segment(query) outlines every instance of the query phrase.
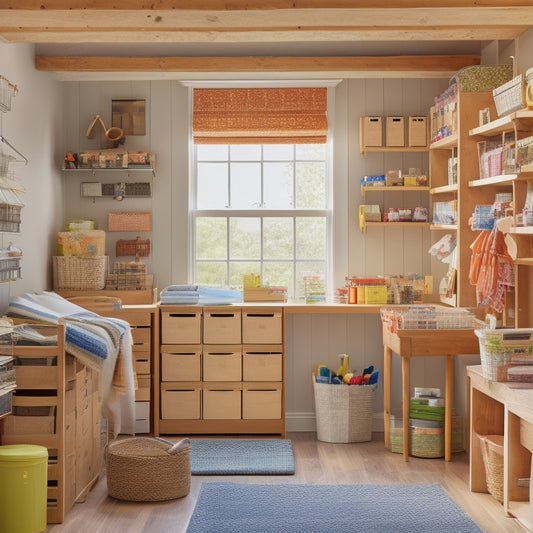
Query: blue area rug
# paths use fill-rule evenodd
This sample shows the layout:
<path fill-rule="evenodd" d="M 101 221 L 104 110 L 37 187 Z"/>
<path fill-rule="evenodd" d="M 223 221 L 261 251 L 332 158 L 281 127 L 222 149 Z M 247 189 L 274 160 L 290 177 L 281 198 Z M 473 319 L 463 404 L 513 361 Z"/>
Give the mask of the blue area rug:
<path fill-rule="evenodd" d="M 191 474 L 196 475 L 285 475 L 294 474 L 294 460 L 291 440 L 282 439 L 191 439 Z"/>
<path fill-rule="evenodd" d="M 243 532 L 296 533 L 345 533 L 357 531 L 373 533 L 380 532 L 397 533 L 482 533 L 482 531 L 450 497 L 439 484 L 413 485 L 363 485 L 243 484 L 218 482 L 202 484 L 198 500 L 186 533 L 204 533 L 208 532 L 227 533 Z"/>

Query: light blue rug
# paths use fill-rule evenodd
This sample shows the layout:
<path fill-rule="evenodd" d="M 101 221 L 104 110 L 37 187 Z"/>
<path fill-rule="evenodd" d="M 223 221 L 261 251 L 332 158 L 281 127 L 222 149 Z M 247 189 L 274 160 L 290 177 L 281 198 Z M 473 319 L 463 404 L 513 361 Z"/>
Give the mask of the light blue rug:
<path fill-rule="evenodd" d="M 411 485 L 358 485 L 244 484 L 215 482 L 202 484 L 198 500 L 186 533 L 234 533 L 239 532 L 268 533 L 352 533 L 356 531 L 372 533 L 380 532 L 395 533 L 482 533 L 482 531 L 450 497 L 439 484 Z"/>
<path fill-rule="evenodd" d="M 287 475 L 294 474 L 294 460 L 291 440 L 285 439 L 191 439 L 191 474 L 196 475 Z"/>

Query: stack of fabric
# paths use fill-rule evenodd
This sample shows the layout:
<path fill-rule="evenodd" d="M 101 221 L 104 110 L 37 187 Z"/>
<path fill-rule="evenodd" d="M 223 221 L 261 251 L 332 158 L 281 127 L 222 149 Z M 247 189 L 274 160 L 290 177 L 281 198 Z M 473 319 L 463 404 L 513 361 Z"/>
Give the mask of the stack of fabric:
<path fill-rule="evenodd" d="M 161 291 L 160 298 L 161 305 L 181 305 L 185 304 L 200 305 L 225 305 L 242 302 L 242 292 L 233 290 L 218 288 L 198 286 L 199 285 L 170 285 Z"/>

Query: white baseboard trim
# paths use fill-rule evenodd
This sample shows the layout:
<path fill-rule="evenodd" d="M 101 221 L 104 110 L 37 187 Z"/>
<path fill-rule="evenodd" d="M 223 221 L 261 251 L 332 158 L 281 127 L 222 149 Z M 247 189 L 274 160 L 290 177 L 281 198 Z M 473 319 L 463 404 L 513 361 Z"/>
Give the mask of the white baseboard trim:
<path fill-rule="evenodd" d="M 286 431 L 291 432 L 316 432 L 316 418 L 314 412 L 306 412 L 302 413 L 294 412 L 292 413 L 286 413 Z M 372 432 L 383 432 L 384 426 L 383 417 L 383 413 L 373 413 L 372 420 Z"/>

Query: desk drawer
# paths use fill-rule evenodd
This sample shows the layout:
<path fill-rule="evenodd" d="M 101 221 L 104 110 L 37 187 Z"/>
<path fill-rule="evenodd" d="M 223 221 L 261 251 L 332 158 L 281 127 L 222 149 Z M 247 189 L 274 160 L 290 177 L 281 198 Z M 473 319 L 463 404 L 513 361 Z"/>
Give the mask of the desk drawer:
<path fill-rule="evenodd" d="M 203 350 L 203 381 L 241 381 L 242 377 L 242 350 L 241 345 L 204 345 Z"/>
<path fill-rule="evenodd" d="M 161 377 L 162 381 L 201 381 L 201 356 L 202 350 L 200 345 L 174 345 L 172 346 L 166 346 L 162 347 L 161 358 Z"/>

